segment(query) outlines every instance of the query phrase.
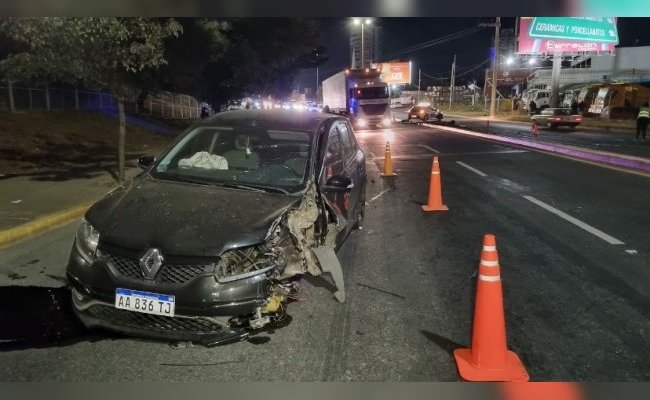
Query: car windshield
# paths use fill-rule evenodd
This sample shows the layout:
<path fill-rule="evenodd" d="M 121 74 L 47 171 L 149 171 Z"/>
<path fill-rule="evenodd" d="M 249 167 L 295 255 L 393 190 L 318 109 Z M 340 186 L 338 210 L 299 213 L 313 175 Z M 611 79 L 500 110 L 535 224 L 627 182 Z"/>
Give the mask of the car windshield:
<path fill-rule="evenodd" d="M 269 130 L 247 126 L 243 127 L 223 126 L 199 126 L 186 133 L 156 164 L 151 172 L 152 177 L 165 180 L 189 182 L 208 185 L 235 187 L 243 189 L 283 193 L 294 193 L 304 189 L 308 178 L 310 161 L 311 135 L 307 132 L 285 130 Z"/>
<path fill-rule="evenodd" d="M 557 115 L 571 115 L 571 109 L 556 109 L 555 111 L 554 109 L 554 114 Z"/>

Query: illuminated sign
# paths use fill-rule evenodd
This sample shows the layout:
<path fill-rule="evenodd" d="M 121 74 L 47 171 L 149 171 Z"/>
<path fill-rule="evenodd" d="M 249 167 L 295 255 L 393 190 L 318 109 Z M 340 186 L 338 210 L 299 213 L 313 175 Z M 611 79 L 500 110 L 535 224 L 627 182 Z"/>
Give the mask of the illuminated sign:
<path fill-rule="evenodd" d="M 614 52 L 614 47 L 618 42 L 618 32 L 616 26 L 617 18 L 556 18 L 520 17 L 517 53 L 522 54 L 565 53 L 596 52 Z"/>
<path fill-rule="evenodd" d="M 538 38 L 561 39 L 576 41 L 583 41 L 618 44 L 619 40 L 615 18 L 610 17 L 606 18 L 574 17 L 535 17 L 530 25 L 528 33 L 529 37 Z"/>
<path fill-rule="evenodd" d="M 376 67 L 374 65 L 372 66 L 378 69 L 381 70 L 380 79 L 384 82 L 391 84 L 411 84 L 411 62 L 388 62 L 386 63 L 380 63 L 376 64 Z"/>

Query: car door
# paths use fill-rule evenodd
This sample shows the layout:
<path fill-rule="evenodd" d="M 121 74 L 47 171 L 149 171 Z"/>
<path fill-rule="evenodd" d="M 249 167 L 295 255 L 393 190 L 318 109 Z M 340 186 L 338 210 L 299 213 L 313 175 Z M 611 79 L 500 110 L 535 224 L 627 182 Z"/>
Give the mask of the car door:
<path fill-rule="evenodd" d="M 351 126 L 346 122 L 341 122 L 337 127 L 341 141 L 346 176 L 350 178 L 352 182 L 352 187 L 350 193 L 345 193 L 344 200 L 344 205 L 348 211 L 348 217 L 350 222 L 348 228 L 352 229 L 356 221 L 358 221 L 360 210 L 359 206 L 361 201 L 365 201 L 365 170 L 365 155 L 358 145 Z"/>
<path fill-rule="evenodd" d="M 351 179 L 351 190 L 346 192 L 338 191 L 322 190 L 323 198 L 336 217 L 339 233 L 336 243 L 340 243 L 350 230 L 350 221 L 353 216 L 350 202 L 354 193 L 358 192 L 358 185 L 353 163 L 351 159 L 355 155 L 350 153 L 349 147 L 343 143 L 341 132 L 347 132 L 347 127 L 343 120 L 337 120 L 330 126 L 325 143 L 325 149 L 321 174 L 319 179 L 321 188 L 326 188 L 328 180 L 334 176 L 339 176 L 346 177 Z"/>

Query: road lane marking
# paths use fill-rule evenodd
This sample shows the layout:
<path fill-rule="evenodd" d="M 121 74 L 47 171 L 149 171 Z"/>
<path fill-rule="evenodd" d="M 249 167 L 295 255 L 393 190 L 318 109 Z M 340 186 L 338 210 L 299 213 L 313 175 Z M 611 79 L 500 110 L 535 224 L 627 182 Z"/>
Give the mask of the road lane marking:
<path fill-rule="evenodd" d="M 488 175 L 484 173 L 464 163 L 460 161 L 457 161 L 458 164 L 481 176 L 484 177 Z"/>
<path fill-rule="evenodd" d="M 428 146 L 424 145 L 420 145 L 422 144 L 418 145 L 418 146 L 426 149 L 431 151 L 435 153 L 439 153 L 441 152 L 437 150 Z"/>
<path fill-rule="evenodd" d="M 523 197 L 528 200 L 566 220 L 613 245 L 620 245 L 625 243 L 591 226 L 559 210 L 531 196 L 524 195 Z"/>
<path fill-rule="evenodd" d="M 388 189 L 386 189 L 384 190 L 377 195 L 375 196 L 371 199 L 370 199 L 369 203 L 377 199 L 390 190 Z"/>

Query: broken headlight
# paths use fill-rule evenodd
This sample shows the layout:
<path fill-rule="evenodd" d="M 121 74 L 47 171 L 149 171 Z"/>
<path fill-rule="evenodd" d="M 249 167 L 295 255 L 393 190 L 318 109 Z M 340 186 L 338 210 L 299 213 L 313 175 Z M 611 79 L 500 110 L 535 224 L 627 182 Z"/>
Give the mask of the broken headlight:
<path fill-rule="evenodd" d="M 281 264 L 281 258 L 279 254 L 270 250 L 266 245 L 256 245 L 227 251 L 221 256 L 216 266 L 215 276 L 218 282 L 223 283 L 247 278 L 256 275 L 263 274 Z"/>
<path fill-rule="evenodd" d="M 84 217 L 77 231 L 75 241 L 77 249 L 82 258 L 89 264 L 93 264 L 99 239 L 99 233 Z"/>

